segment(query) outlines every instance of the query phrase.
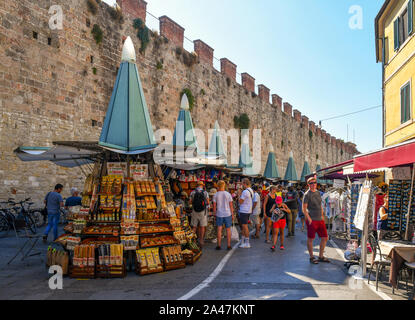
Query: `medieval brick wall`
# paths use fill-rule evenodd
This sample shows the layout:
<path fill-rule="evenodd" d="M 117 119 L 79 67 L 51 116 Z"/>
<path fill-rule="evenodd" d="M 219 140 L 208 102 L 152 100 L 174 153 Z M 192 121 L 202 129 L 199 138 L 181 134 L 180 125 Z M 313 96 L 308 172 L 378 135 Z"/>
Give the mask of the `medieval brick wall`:
<path fill-rule="evenodd" d="M 284 174 L 290 152 L 293 152 L 299 176 L 306 156 L 313 171 L 318 161 L 323 166 L 350 159 L 356 151 L 355 146 L 332 138 L 297 111 L 294 119 L 291 105 L 284 102 L 284 113 L 282 109 L 282 98 L 273 93 L 272 105 L 269 100 L 269 91 L 265 85 L 260 85 L 260 95 L 252 94 L 255 89 L 255 79 L 247 73 L 244 77 L 244 86 L 235 81 L 236 66 L 228 59 L 222 59 L 222 70 L 218 71 L 212 65 L 213 49 L 202 41 L 195 41 L 195 51 L 200 53 L 200 60 L 194 64 L 187 61 L 183 47 L 183 29 L 167 16 L 161 19 L 161 35 L 151 35 L 149 45 L 143 54 L 138 53 L 141 45 L 132 24 L 133 17 L 140 17 L 144 20 L 145 2 L 141 0 L 117 0 L 124 12 L 124 23 L 112 18 L 105 3 L 99 3 L 96 15 L 89 12 L 86 0 L 2 0 L 0 7 L 0 199 L 7 199 L 14 190 L 18 199 L 28 196 L 39 202 L 47 191 L 58 182 L 65 184 L 64 196 L 67 196 L 71 186 L 81 187 L 84 177 L 79 169 L 64 169 L 47 162 L 23 163 L 12 152 L 19 146 L 50 146 L 52 141 L 73 140 L 94 141 L 98 140 L 120 61 L 123 37 L 131 36 L 136 47 L 138 68 L 154 129 L 165 128 L 173 130 L 180 105 L 180 92 L 185 88 L 189 88 L 195 97 L 195 106 L 192 112 L 195 127 L 206 131 L 213 128 L 216 118 L 223 130 L 234 128 L 233 117 L 246 112 L 251 120 L 251 129 L 262 129 L 262 172 L 265 166 L 270 144 L 275 148 L 280 174 Z M 50 30 L 49 25 L 49 8 L 53 5 L 61 5 L 64 14 L 63 30 Z M 103 43 L 97 44 L 90 32 L 95 23 L 103 30 Z"/>

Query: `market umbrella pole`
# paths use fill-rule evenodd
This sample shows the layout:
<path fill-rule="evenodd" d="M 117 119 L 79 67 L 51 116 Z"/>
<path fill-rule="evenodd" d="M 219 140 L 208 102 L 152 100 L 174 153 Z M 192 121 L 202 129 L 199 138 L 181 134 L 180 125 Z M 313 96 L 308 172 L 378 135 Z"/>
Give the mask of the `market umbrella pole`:
<path fill-rule="evenodd" d="M 126 159 L 127 163 L 127 177 L 130 178 L 130 157 L 131 156 L 127 155 L 127 161 Z"/>
<path fill-rule="evenodd" d="M 415 162 L 412 166 L 412 174 L 411 187 L 409 200 L 408 205 L 407 219 L 406 228 L 405 240 L 409 240 L 410 235 L 409 234 L 409 229 L 410 217 L 412 202 L 413 192 L 415 173 Z"/>

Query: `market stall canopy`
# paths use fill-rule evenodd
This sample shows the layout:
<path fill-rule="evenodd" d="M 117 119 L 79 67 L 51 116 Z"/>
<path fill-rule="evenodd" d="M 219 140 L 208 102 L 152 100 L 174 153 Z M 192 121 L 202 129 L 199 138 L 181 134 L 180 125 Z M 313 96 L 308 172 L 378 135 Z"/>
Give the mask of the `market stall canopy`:
<path fill-rule="evenodd" d="M 277 179 L 281 178 L 279 173 L 278 168 L 276 161 L 275 153 L 273 151 L 269 153 L 267 161 L 266 166 L 264 173 L 264 177 L 271 180 Z"/>
<path fill-rule="evenodd" d="M 71 146 L 59 145 L 55 145 L 52 147 L 19 147 L 13 151 L 19 159 L 26 162 L 37 161 L 50 161 L 59 166 L 70 168 L 78 167 L 86 164 L 93 163 L 95 157 L 103 150 L 96 144 L 94 145 L 98 148 L 90 148 L 84 149 Z"/>
<path fill-rule="evenodd" d="M 328 180 L 345 180 L 349 179 L 352 181 L 365 178 L 367 177 L 370 178 L 374 178 L 378 176 L 379 175 L 374 174 L 360 173 L 344 174 L 344 172 L 342 171 L 337 171 L 339 172 L 334 172 L 328 173 L 322 176 L 323 179 Z"/>
<path fill-rule="evenodd" d="M 129 36 L 124 43 L 122 54 L 122 60 L 115 83 L 107 111 L 99 142 L 100 145 L 114 152 L 133 152 L 143 150 L 149 151 L 153 149 L 157 146 L 155 140 L 154 134 L 145 98 L 136 64 L 136 55 L 133 43 Z"/>
<path fill-rule="evenodd" d="M 389 168 L 407 165 L 415 163 L 415 141 L 413 140 L 390 147 L 360 155 L 354 157 L 354 172 L 359 172 L 381 168 Z"/>
<path fill-rule="evenodd" d="M 307 158 L 304 163 L 303 170 L 302 169 L 301 179 L 300 181 L 304 183 L 305 181 L 306 183 L 306 176 L 308 176 L 311 172 L 308 161 L 307 162 Z"/>
<path fill-rule="evenodd" d="M 192 119 L 189 108 L 189 102 L 186 94 L 183 94 L 181 102 L 181 105 L 174 133 L 172 145 L 174 146 L 191 147 L 195 147 L 197 150 L 197 142 L 193 124 Z"/>
<path fill-rule="evenodd" d="M 220 133 L 220 130 L 219 125 L 217 120 L 214 127 L 214 131 L 211 138 L 211 143 L 210 143 L 208 155 L 223 157 L 225 160 L 225 166 L 227 163 L 226 156 L 222 140 Z"/>
<path fill-rule="evenodd" d="M 295 165 L 293 157 L 293 153 L 291 151 L 290 155 L 284 178 L 285 181 L 298 181 L 297 171 Z"/>

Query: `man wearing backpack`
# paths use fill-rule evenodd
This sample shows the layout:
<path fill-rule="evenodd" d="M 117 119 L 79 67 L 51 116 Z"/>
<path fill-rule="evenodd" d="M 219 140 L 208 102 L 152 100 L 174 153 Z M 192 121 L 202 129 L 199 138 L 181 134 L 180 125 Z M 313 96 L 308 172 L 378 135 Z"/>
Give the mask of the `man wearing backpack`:
<path fill-rule="evenodd" d="M 193 210 L 191 218 L 191 225 L 195 233 L 198 231 L 199 244 L 202 246 L 204 245 L 204 239 L 206 228 L 208 224 L 208 219 L 207 214 L 208 216 L 209 197 L 208 193 L 203 189 L 204 185 L 203 181 L 199 181 L 196 188 L 190 195 L 190 204 L 192 204 Z"/>
<path fill-rule="evenodd" d="M 239 247 L 242 248 L 251 248 L 249 241 L 249 233 L 248 224 L 249 218 L 252 213 L 253 205 L 253 199 L 254 193 L 251 188 L 251 183 L 248 178 L 244 178 L 242 181 L 244 189 L 239 199 L 240 208 L 239 209 L 239 219 L 241 226 L 242 235 L 242 239 L 241 243 Z"/>

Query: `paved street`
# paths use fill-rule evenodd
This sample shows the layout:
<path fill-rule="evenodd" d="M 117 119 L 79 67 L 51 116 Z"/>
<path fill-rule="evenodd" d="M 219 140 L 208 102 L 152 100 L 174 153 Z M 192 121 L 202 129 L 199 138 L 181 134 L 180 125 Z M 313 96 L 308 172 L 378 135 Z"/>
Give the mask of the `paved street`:
<path fill-rule="evenodd" d="M 237 249 L 229 253 L 224 250 L 217 252 L 214 244 L 206 244 L 201 260 L 194 266 L 189 266 L 185 269 L 141 277 L 131 273 L 124 279 L 105 279 L 83 280 L 64 278 L 64 289 L 53 291 L 48 288 L 48 276 L 44 257 L 34 256 L 23 262 L 17 259 L 9 266 L 5 265 L 16 251 L 16 238 L 0 239 L 1 260 L 0 271 L 0 299 L 172 299 L 184 298 L 202 300 L 209 299 L 272 300 L 293 299 L 378 300 L 383 298 L 371 290 L 367 285 L 362 283 L 349 285 L 350 277 L 343 265 L 344 261 L 334 247 L 329 247 L 326 254 L 333 260 L 332 264 L 311 265 L 308 261 L 305 244 L 306 238 L 300 231 L 294 239 L 288 239 L 286 243 L 286 251 L 271 252 L 263 240 L 251 240 L 252 249 Z M 232 256 L 223 267 L 222 261 L 228 254 Z M 406 299 L 403 293 L 396 295 L 393 299 Z M 38 249 L 45 251 L 47 246 L 39 243 Z M 380 287 L 391 296 L 389 287 Z"/>

